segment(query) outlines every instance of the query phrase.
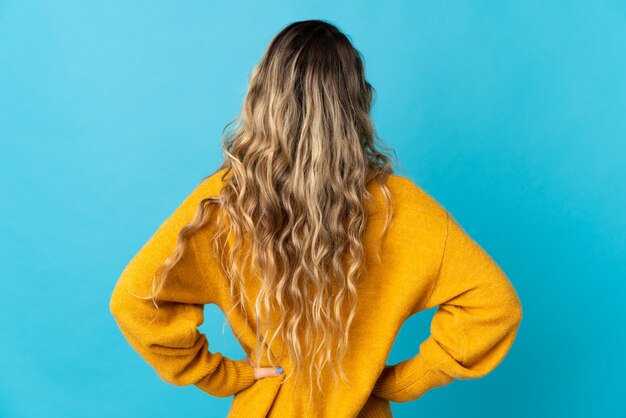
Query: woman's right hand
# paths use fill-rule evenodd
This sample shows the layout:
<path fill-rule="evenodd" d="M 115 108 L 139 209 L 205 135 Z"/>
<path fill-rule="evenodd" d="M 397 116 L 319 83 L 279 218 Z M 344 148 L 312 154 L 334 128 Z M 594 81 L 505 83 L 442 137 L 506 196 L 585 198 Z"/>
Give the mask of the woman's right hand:
<path fill-rule="evenodd" d="M 284 372 L 281 367 L 254 367 L 254 374 L 255 380 L 259 380 L 263 378 L 270 377 L 275 377 L 280 375 Z M 246 355 L 242 361 L 252 366 L 253 366 L 249 357 Z"/>

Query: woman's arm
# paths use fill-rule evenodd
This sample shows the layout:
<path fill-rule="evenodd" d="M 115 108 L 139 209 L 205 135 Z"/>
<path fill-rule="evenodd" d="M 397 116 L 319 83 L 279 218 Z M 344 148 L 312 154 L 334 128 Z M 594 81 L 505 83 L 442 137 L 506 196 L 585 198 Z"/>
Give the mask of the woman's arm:
<path fill-rule="evenodd" d="M 468 379 L 481 377 L 492 371 L 504 358 L 513 343 L 522 319 L 522 309 L 521 302 L 511 282 L 493 259 L 468 235 L 451 215 L 446 210 L 447 224 L 446 241 L 437 280 L 434 282 L 429 299 L 413 313 L 439 306 L 431 323 L 431 334 L 420 346 L 420 352 L 414 357 L 393 365 L 385 366 L 373 389 L 374 395 L 396 402 L 404 402 L 417 399 L 431 389 L 451 383 L 455 379 Z"/>
<path fill-rule="evenodd" d="M 114 289 L 110 302 L 110 310 L 123 335 L 134 349 L 157 373 L 166 382 L 178 386 L 194 384 L 206 393 L 218 397 L 228 397 L 252 385 L 255 380 L 253 367 L 242 361 L 232 360 L 219 353 L 210 353 L 207 337 L 196 329 L 202 324 L 204 303 L 211 300 L 210 284 L 204 279 L 196 258 L 196 248 L 192 238 L 179 263 L 171 271 L 161 292 L 157 298 L 158 312 L 151 299 L 139 299 L 132 294 L 143 297 L 150 296 L 153 274 L 175 247 L 179 229 L 193 219 L 200 200 L 210 193 L 214 182 L 219 181 L 219 176 L 214 176 L 199 185 L 158 229 L 125 268 Z"/>

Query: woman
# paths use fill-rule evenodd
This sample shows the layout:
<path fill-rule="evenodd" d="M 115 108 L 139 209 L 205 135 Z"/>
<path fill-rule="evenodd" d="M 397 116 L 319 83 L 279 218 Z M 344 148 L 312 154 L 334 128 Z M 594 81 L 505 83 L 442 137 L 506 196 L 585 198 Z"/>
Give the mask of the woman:
<path fill-rule="evenodd" d="M 234 396 L 229 416 L 254 417 L 391 417 L 390 403 L 416 400 L 429 390 L 454 381 L 485 376 L 501 362 L 513 344 L 523 313 L 516 290 L 494 260 L 464 231 L 449 212 L 409 179 L 393 173 L 390 158 L 377 148 L 378 139 L 370 115 L 374 89 L 365 79 L 362 57 L 343 33 L 326 21 L 310 20 L 292 23 L 275 36 L 251 77 L 242 112 L 224 128 L 224 163 L 198 185 L 133 258 L 123 272 L 112 294 L 110 309 L 126 339 L 166 382 L 176 385 L 194 385 L 214 397 Z M 430 337 L 419 345 L 419 355 L 394 365 L 384 364 L 402 323 L 414 313 L 438 306 L 432 322 Z M 209 341 L 196 328 L 203 323 L 203 307 L 210 302 L 220 307 L 247 355 L 238 361 L 209 350 Z M 236 121 L 235 129 L 225 130 Z"/>

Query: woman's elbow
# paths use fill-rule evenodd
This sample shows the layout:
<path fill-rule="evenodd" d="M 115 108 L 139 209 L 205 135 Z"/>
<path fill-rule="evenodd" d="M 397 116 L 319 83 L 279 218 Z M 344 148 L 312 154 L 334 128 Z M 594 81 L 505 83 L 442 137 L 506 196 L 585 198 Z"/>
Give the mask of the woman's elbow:
<path fill-rule="evenodd" d="M 121 284 L 123 283 L 118 282 L 110 296 L 109 303 L 109 310 L 113 317 L 117 319 L 118 321 L 126 315 L 126 311 L 132 306 L 132 301 L 129 300 L 129 296 L 132 294 Z"/>
<path fill-rule="evenodd" d="M 521 300 L 517 294 L 515 294 L 510 303 L 510 313 L 512 322 L 515 328 L 517 329 L 521 323 L 523 318 L 523 309 L 522 305 Z"/>

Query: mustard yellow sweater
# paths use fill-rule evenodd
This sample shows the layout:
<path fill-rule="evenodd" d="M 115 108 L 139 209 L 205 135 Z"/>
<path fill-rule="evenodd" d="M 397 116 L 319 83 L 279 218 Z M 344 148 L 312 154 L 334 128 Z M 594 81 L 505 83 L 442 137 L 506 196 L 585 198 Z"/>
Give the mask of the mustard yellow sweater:
<path fill-rule="evenodd" d="M 423 190 L 405 177 L 392 174 L 387 183 L 396 203 L 396 216 L 387 236 L 380 242 L 380 263 L 374 253 L 385 218 L 383 195 L 374 181 L 367 186 L 375 198 L 368 206 L 369 221 L 364 238 L 368 275 L 359 284 L 358 310 L 350 332 L 350 351 L 342 366 L 353 385 L 349 388 L 341 380 L 337 391 L 329 389 L 323 400 L 307 408 L 308 392 L 307 379 L 299 379 L 295 399 L 290 398 L 295 379 L 284 380 L 292 369 L 288 356 L 283 356 L 278 364 L 284 369 L 283 375 L 255 380 L 252 366 L 210 350 L 206 336 L 196 328 L 203 323 L 203 306 L 212 303 L 227 313 L 233 305 L 228 296 L 228 282 L 216 260 L 209 257 L 209 241 L 204 228 L 191 237 L 191 245 L 178 266 L 173 269 L 159 298 L 160 315 L 151 323 L 156 309 L 151 301 L 135 298 L 130 292 L 143 296 L 149 295 L 152 276 L 157 268 L 173 250 L 179 229 L 192 220 L 200 199 L 217 193 L 222 184 L 221 169 L 199 184 L 145 244 L 125 268 L 112 293 L 110 310 L 126 340 L 164 381 L 174 385 L 194 385 L 208 394 L 217 397 L 234 396 L 228 417 L 392 417 L 390 403 L 416 400 L 431 389 L 448 384 L 455 379 L 480 378 L 493 370 L 503 359 L 514 342 L 522 317 L 521 302 L 512 284 L 495 261 L 465 232 L 452 215 Z M 438 306 L 432 321 L 430 337 L 421 342 L 417 356 L 393 365 L 386 365 L 386 359 L 401 325 L 411 315 Z M 230 325 L 246 353 L 254 360 L 254 321 L 234 311 L 230 315 Z M 269 353 L 274 359 L 283 347 L 277 337 Z M 257 287 L 246 289 L 254 301 Z M 250 304 L 247 312 L 255 312 Z"/>

